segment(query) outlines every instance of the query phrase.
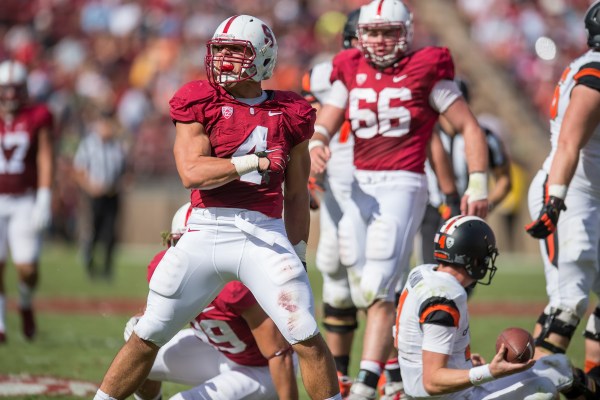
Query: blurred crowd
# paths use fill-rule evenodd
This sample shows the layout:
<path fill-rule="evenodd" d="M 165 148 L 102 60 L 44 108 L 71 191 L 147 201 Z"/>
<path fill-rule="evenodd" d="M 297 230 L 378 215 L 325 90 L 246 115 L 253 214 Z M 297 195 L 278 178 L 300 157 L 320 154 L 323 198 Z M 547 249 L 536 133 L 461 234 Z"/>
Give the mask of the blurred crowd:
<path fill-rule="evenodd" d="M 204 77 L 205 44 L 221 21 L 233 14 L 249 14 L 258 16 L 270 24 L 277 35 L 279 54 L 274 76 L 266 82 L 266 88 L 300 90 L 301 76 L 313 64 L 337 52 L 341 41 L 340 33 L 347 13 L 365 3 L 361 0 L 230 0 L 1 0 L 0 7 L 0 59 L 14 58 L 26 64 L 30 71 L 28 81 L 31 98 L 48 103 L 55 117 L 57 137 L 57 177 L 71 177 L 73 154 L 97 112 L 112 116 L 120 135 L 128 144 L 130 168 L 137 183 L 176 176 L 172 152 L 173 130 L 168 114 L 168 100 L 177 88 L 187 81 Z M 558 77 L 568 60 L 585 50 L 582 16 L 590 0 L 457 0 L 466 22 L 470 23 L 473 37 L 490 56 L 507 68 L 542 113 L 546 113 Z M 55 229 L 69 237 L 75 232 L 77 189 L 72 179 L 59 179 L 55 188 L 54 203 Z M 417 19 L 415 33 L 416 45 L 430 44 L 435 41 L 419 24 Z"/>
<path fill-rule="evenodd" d="M 547 121 L 552 98 L 556 84 L 562 72 L 569 62 L 587 50 L 585 29 L 582 21 L 586 10 L 592 2 L 591 0 L 456 0 L 458 5 L 465 18 L 470 24 L 471 36 L 488 55 L 504 67 L 539 111 L 544 120 Z"/>

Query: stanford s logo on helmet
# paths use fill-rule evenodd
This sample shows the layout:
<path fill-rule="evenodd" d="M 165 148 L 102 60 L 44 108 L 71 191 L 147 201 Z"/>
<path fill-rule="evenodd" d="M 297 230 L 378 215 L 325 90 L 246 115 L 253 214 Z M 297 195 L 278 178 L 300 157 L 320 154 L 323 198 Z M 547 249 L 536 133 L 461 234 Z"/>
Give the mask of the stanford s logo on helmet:
<path fill-rule="evenodd" d="M 459 215 L 448 220 L 440 228 L 434 239 L 434 259 L 442 263 L 464 267 L 470 277 L 485 285 L 489 285 L 496 271 L 495 260 L 498 254 L 494 233 L 487 223 L 479 217 Z M 487 282 L 480 282 L 489 273 Z"/>
<path fill-rule="evenodd" d="M 384 68 L 391 65 L 401 58 L 404 53 L 408 50 L 412 37 L 413 32 L 412 23 L 412 15 L 408 8 L 399 0 L 375 0 L 370 3 L 361 7 L 358 23 L 358 37 L 361 48 L 366 58 L 379 67 Z M 367 42 L 367 33 L 371 30 L 377 30 L 396 30 L 397 34 L 395 47 L 391 51 L 384 55 L 380 55 L 376 54 L 374 47 Z"/>
<path fill-rule="evenodd" d="M 274 34 L 267 24 L 255 17 L 247 15 L 237 15 L 229 18 L 222 22 L 216 30 L 212 38 L 207 44 L 207 53 L 205 61 L 208 79 L 214 85 L 225 85 L 230 86 L 235 83 L 250 79 L 258 82 L 271 78 L 276 61 L 277 53 L 277 44 Z M 217 56 L 218 50 L 222 46 L 242 46 L 244 50 L 243 55 L 221 56 Z M 231 73 L 231 63 L 241 63 L 241 68 L 238 74 Z"/>
<path fill-rule="evenodd" d="M 590 48 L 598 50 L 600 49 L 600 1 L 596 1 L 595 3 L 590 6 L 585 15 L 584 21 L 588 37 L 587 43 Z"/>

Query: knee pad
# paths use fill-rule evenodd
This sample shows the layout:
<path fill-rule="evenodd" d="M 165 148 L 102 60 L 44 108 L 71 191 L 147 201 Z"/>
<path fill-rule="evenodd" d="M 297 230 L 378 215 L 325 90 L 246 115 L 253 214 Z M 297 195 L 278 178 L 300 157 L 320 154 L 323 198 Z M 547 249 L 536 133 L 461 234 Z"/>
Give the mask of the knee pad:
<path fill-rule="evenodd" d="M 549 314 L 543 314 L 538 318 L 538 322 L 543 321 L 541 334 L 535 339 L 535 345 L 546 349 L 554 353 L 560 354 L 565 352 L 565 350 L 551 343 L 547 340 L 549 335 L 553 333 L 564 337 L 570 340 L 572 337 L 579 323 L 580 319 L 574 312 L 551 307 Z"/>
<path fill-rule="evenodd" d="M 600 342 L 600 307 L 596 307 L 594 311 L 590 316 L 587 323 L 584 333 L 585 338 Z"/>
<path fill-rule="evenodd" d="M 379 216 L 370 224 L 367 230 L 366 253 L 367 259 L 380 260 L 390 260 L 394 255 L 396 247 L 397 235 L 398 228 L 397 224 L 393 218 L 384 219 L 383 217 Z"/>
<path fill-rule="evenodd" d="M 337 333 L 350 333 L 357 329 L 358 325 L 357 314 L 357 307 L 345 308 L 337 308 L 325 303 L 324 306 L 324 314 L 323 325 L 326 331 Z"/>
<path fill-rule="evenodd" d="M 325 275 L 323 283 L 323 303 L 328 304 L 337 309 L 346 309 L 354 307 L 348 280 L 346 279 L 334 279 Z"/>

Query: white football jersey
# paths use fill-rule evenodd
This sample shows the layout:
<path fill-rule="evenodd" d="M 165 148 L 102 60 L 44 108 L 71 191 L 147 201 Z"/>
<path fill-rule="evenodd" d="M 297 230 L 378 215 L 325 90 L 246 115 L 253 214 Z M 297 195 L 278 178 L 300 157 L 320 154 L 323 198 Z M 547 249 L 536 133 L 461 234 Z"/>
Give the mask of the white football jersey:
<path fill-rule="evenodd" d="M 354 140 L 353 135 L 349 132 L 343 133 L 339 132 L 331 138 L 329 145 L 331 152 L 331 157 L 327 165 L 327 176 L 329 179 L 340 180 L 344 182 L 352 182 L 354 168 L 353 157 L 353 150 Z M 311 69 L 309 87 L 310 92 L 320 104 L 325 104 L 325 101 L 331 90 L 330 76 L 332 71 L 332 65 L 331 60 L 317 64 Z M 341 129 L 349 129 L 344 127 Z"/>
<path fill-rule="evenodd" d="M 470 356 L 470 342 L 469 319 L 467 308 L 467 295 L 465 290 L 453 276 L 447 273 L 435 271 L 436 265 L 432 264 L 426 264 L 414 268 L 409 275 L 399 302 L 396 326 L 396 345 L 398 349 L 398 357 L 406 394 L 413 397 L 429 397 L 423 386 L 423 374 L 422 353 L 423 349 L 430 351 L 449 355 L 447 367 L 457 369 L 468 369 L 472 367 Z M 450 339 L 442 343 L 430 343 L 426 339 L 424 343 L 423 325 L 428 323 L 448 326 L 452 326 L 456 329 Z M 470 389 L 443 396 L 444 399 L 463 398 Z"/>
<path fill-rule="evenodd" d="M 600 52 L 589 50 L 570 64 L 563 73 L 555 91 L 551 106 L 550 114 L 551 140 L 552 150 L 542 166 L 545 171 L 549 172 L 557 147 L 561 125 L 571 97 L 571 92 L 578 83 L 600 90 Z M 598 126 L 590 139 L 580 152 L 580 159 L 574 176 L 570 185 L 585 191 L 600 192 L 600 156 L 600 126 Z"/>

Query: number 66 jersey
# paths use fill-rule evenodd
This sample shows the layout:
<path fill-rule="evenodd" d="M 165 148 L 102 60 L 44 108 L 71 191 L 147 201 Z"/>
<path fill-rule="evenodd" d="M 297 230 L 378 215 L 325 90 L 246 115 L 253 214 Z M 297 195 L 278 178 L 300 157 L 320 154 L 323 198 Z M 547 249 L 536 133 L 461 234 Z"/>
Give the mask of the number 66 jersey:
<path fill-rule="evenodd" d="M 349 49 L 341 52 L 333 59 L 333 70 L 331 76 L 332 92 L 326 102 L 340 108 L 346 108 L 346 118 L 350 121 L 355 137 L 355 148 L 354 159 L 357 170 L 401 170 L 423 173 L 426 156 L 426 148 L 439 114 L 444 111 L 456 98 L 455 96 L 440 98 L 439 94 L 443 89 L 444 82 L 454 78 L 454 65 L 448 49 L 439 47 L 428 47 L 408 53 L 393 65 L 384 69 L 378 69 L 371 65 L 359 49 Z"/>

